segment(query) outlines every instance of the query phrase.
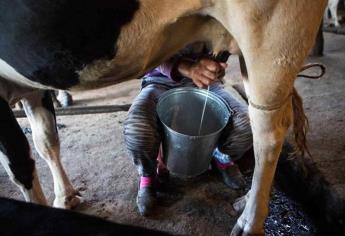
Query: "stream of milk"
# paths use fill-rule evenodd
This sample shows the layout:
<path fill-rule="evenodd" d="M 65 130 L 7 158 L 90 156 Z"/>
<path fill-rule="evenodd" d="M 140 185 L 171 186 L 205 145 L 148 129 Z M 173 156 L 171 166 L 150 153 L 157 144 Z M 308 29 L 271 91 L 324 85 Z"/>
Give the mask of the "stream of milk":
<path fill-rule="evenodd" d="M 205 112 L 208 99 L 209 95 L 209 92 L 210 86 L 208 86 L 207 91 L 207 92 L 204 103 L 203 108 L 202 114 L 201 117 L 199 129 L 198 134 L 199 137 L 202 129 L 202 128 L 204 117 Z"/>

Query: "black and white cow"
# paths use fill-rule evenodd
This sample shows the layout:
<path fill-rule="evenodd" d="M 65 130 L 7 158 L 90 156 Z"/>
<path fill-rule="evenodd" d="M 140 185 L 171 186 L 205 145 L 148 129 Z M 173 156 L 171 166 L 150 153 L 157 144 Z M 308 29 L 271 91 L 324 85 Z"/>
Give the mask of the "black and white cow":
<path fill-rule="evenodd" d="M 38 205 L 25 203 L 0 197 L 0 221 L 1 235 L 4 236 L 66 236 L 112 236 L 135 235 L 147 236 L 172 235 L 167 233 L 148 229 L 140 227 L 110 222 L 99 218 L 78 213 L 66 210 L 50 208 Z"/>
<path fill-rule="evenodd" d="M 1 114 L 0 141 L 1 160 L 14 182 L 20 186 L 28 200 L 46 203 L 39 184 L 28 144 L 9 108 L 9 103 L 25 98 L 24 106 L 33 127 L 35 145 L 42 157 L 46 159 L 53 172 L 55 183 L 56 198 L 55 205 L 65 207 L 73 206 L 79 201 L 78 196 L 69 182 L 59 161 L 59 147 L 52 107 L 45 94 L 37 89 L 85 90 L 106 86 L 139 77 L 171 56 L 186 45 L 195 41 L 208 41 L 215 51 L 224 50 L 242 53 L 248 72 L 244 80 L 247 95 L 249 99 L 249 112 L 253 133 L 256 164 L 251 190 L 242 200 L 244 209 L 232 233 L 233 235 L 262 234 L 264 221 L 268 213 L 269 194 L 279 155 L 285 135 L 294 118 L 303 118 L 303 114 L 293 112 L 294 108 L 301 107 L 301 101 L 293 87 L 294 81 L 314 41 L 327 1 L 321 0 L 192 0 L 185 1 L 167 0 L 0 0 L 0 110 Z M 295 119 L 297 143 L 301 149 L 305 148 L 305 139 L 303 119 Z"/>
<path fill-rule="evenodd" d="M 122 25 L 128 22 L 132 17 L 139 4 L 135 1 L 90 1 L 59 1 L 1 0 L 0 5 L 1 12 L 0 21 L 0 124 L 0 160 L 13 182 L 19 186 L 23 193 L 26 200 L 46 205 L 46 200 L 42 192 L 35 169 L 28 142 L 17 123 L 13 115 L 9 105 L 21 101 L 31 124 L 34 144 L 40 156 L 46 160 L 53 174 L 55 195 L 54 206 L 65 208 L 72 208 L 79 203 L 80 197 L 71 184 L 60 162 L 60 148 L 56 125 L 54 110 L 49 92 L 39 89 L 43 88 L 67 89 L 74 85 L 80 84 L 78 71 L 98 58 L 111 58 L 114 52 L 114 46 Z"/>

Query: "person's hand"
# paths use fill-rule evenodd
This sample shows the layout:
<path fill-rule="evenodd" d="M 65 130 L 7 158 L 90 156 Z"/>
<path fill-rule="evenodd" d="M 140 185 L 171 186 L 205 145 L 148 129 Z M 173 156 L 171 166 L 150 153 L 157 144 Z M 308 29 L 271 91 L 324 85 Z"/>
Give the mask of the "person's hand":
<path fill-rule="evenodd" d="M 201 60 L 195 63 L 183 63 L 183 62 L 179 65 L 178 69 L 180 73 L 181 74 L 186 77 L 192 79 L 193 83 L 200 88 L 205 87 L 209 85 L 213 82 L 219 80 L 223 78 L 225 74 L 225 70 L 228 64 L 224 63 L 220 63 L 210 59 L 201 59 Z"/>

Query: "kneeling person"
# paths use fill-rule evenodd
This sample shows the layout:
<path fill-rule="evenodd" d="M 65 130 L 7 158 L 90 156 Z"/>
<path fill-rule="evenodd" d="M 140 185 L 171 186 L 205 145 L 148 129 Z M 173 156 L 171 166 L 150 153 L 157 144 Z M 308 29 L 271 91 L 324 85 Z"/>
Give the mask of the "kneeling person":
<path fill-rule="evenodd" d="M 155 201 L 155 187 L 154 183 L 157 172 L 157 158 L 163 134 L 163 130 L 157 116 L 156 110 L 156 106 L 160 96 L 165 92 L 173 88 L 186 87 L 194 87 L 196 86 L 200 88 L 210 86 L 210 91 L 223 99 L 231 110 L 232 116 L 222 133 L 217 146 L 214 152 L 213 165 L 222 177 L 225 184 L 234 189 L 243 188 L 245 183 L 243 178 L 235 162 L 252 146 L 252 136 L 248 114 L 247 107 L 241 104 L 224 89 L 224 87 L 220 81 L 225 74 L 227 64 L 218 62 L 210 58 L 210 53 L 205 43 L 194 43 L 184 49 L 167 61 L 149 73 L 143 78 L 141 91 L 134 101 L 129 111 L 128 116 L 124 124 L 124 131 L 125 141 L 128 152 L 137 168 L 140 178 L 140 183 L 137 198 L 137 204 L 140 214 L 147 216 L 154 207 Z"/>

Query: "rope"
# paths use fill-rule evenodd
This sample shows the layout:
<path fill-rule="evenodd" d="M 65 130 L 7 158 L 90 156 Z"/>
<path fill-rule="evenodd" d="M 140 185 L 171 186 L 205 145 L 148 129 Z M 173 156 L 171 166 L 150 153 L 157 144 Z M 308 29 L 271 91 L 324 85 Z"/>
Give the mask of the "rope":
<path fill-rule="evenodd" d="M 259 109 L 257 110 L 270 111 L 276 110 L 283 106 L 293 94 L 294 93 L 292 93 L 287 96 L 287 97 L 283 102 L 272 105 L 259 105 L 254 103 L 249 99 L 248 98 L 248 103 L 254 108 Z"/>
<path fill-rule="evenodd" d="M 303 66 L 301 70 L 299 71 L 302 72 L 311 68 L 315 67 L 319 67 L 321 71 L 319 75 L 314 76 L 302 74 L 298 74 L 297 77 L 300 77 L 312 79 L 319 79 L 324 76 L 325 72 L 326 74 L 326 69 L 325 65 L 318 63 L 310 63 L 308 64 Z"/>

